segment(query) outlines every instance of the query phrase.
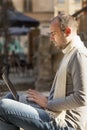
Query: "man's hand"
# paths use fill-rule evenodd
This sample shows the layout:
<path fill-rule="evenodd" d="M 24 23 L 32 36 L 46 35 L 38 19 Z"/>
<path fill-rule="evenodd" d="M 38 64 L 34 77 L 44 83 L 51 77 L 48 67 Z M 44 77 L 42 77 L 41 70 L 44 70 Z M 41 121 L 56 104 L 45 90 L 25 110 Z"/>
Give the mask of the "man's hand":
<path fill-rule="evenodd" d="M 31 101 L 33 101 L 39 105 L 44 108 L 46 108 L 48 99 L 43 95 L 39 92 L 35 90 L 29 89 L 27 92 L 27 98 Z"/>

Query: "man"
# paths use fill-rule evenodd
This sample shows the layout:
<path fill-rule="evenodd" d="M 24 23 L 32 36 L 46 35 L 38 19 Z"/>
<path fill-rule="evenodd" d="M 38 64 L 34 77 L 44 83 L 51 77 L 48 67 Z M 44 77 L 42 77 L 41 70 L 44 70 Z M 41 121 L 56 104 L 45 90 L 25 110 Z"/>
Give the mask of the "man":
<path fill-rule="evenodd" d="M 62 60 L 55 76 L 50 94 L 48 98 L 45 97 L 38 92 L 34 90 L 29 89 L 27 99 L 39 105 L 39 107 L 36 107 L 32 105 L 28 105 L 9 99 L 2 99 L 0 103 L 0 117 L 5 120 L 8 124 L 13 124 L 11 125 L 16 126 L 15 130 L 21 127 L 27 130 L 84 130 L 87 118 L 87 68 L 86 70 L 87 62 L 87 50 L 80 39 L 77 35 L 77 23 L 74 19 L 74 18 L 69 15 L 61 15 L 57 16 L 51 20 L 50 29 L 50 39 L 54 42 L 55 46 L 59 48 L 64 54 L 64 56 Z"/>

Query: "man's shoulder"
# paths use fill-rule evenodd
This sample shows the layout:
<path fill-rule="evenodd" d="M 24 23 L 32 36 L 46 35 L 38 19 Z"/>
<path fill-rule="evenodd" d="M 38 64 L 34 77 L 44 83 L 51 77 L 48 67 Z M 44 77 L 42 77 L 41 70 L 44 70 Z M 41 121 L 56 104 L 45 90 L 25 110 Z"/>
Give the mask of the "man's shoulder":
<path fill-rule="evenodd" d="M 76 49 L 76 51 L 74 51 L 74 53 L 71 57 L 68 65 L 72 65 L 74 63 L 78 63 L 79 62 L 80 63 L 82 61 L 86 63 L 87 61 L 87 48 L 85 46 L 83 49 L 81 48 Z"/>
<path fill-rule="evenodd" d="M 87 48 L 85 47 L 83 48 L 81 48 L 77 49 L 76 54 L 75 52 L 75 57 L 73 57 L 79 60 L 83 59 L 86 60 L 87 58 Z"/>
<path fill-rule="evenodd" d="M 85 46 L 81 48 L 77 48 L 72 57 L 73 57 L 73 58 L 78 56 L 79 55 L 83 56 L 87 56 L 87 48 Z"/>

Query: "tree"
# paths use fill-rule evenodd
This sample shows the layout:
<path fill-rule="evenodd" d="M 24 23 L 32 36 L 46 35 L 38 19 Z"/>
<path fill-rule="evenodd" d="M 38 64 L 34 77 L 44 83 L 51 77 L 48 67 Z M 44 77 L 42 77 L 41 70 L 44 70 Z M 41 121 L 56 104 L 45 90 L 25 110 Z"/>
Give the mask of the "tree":
<path fill-rule="evenodd" d="M 9 17 L 7 12 L 9 11 L 7 10 L 15 10 L 13 3 L 11 0 L 0 0 L 0 31 L 3 32 L 3 36 L 5 41 L 3 42 L 5 42 L 4 45 L 4 58 L 2 62 L 4 61 L 4 62 L 0 68 L 4 67 L 3 66 L 7 67 L 8 63 L 8 47 L 10 39 L 9 30 L 10 25 L 9 21 Z"/>

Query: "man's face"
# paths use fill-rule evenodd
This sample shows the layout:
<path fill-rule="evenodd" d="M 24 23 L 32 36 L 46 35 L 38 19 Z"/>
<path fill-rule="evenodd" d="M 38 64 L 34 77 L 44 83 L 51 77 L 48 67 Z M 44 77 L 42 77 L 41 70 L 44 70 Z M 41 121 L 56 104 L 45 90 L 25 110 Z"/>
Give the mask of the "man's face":
<path fill-rule="evenodd" d="M 51 23 L 50 28 L 50 40 L 53 41 L 53 42 L 55 45 L 56 46 L 60 49 L 64 48 L 66 45 L 66 40 L 64 34 L 65 33 L 61 31 L 60 27 L 57 26 L 59 25 L 55 23 Z"/>

